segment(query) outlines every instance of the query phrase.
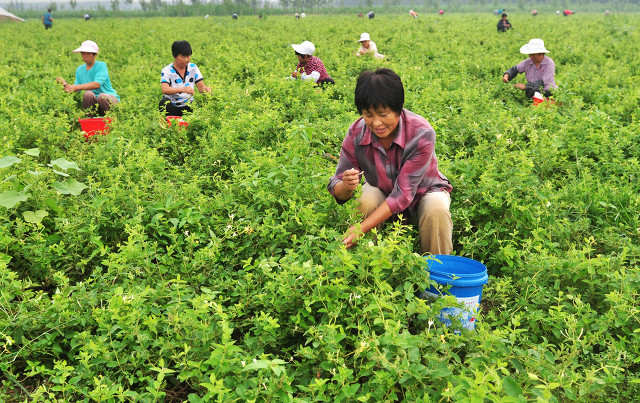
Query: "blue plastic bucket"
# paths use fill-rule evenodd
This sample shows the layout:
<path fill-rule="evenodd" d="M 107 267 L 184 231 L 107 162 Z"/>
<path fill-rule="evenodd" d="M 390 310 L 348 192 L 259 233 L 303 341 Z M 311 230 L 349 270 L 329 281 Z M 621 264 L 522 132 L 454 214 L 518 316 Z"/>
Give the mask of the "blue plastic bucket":
<path fill-rule="evenodd" d="M 450 317 L 456 317 L 460 319 L 465 329 L 475 330 L 476 317 L 481 299 L 483 287 L 488 281 L 488 276 L 486 266 L 480 262 L 464 257 L 448 255 L 435 255 L 426 258 L 429 268 L 430 278 L 442 286 L 442 291 L 432 286 L 423 293 L 423 298 L 431 297 L 435 298 L 449 294 L 455 297 L 459 303 L 464 304 L 465 308 L 451 307 L 443 308 L 437 318 L 448 326 L 452 323 Z M 444 289 L 450 285 L 448 289 Z"/>

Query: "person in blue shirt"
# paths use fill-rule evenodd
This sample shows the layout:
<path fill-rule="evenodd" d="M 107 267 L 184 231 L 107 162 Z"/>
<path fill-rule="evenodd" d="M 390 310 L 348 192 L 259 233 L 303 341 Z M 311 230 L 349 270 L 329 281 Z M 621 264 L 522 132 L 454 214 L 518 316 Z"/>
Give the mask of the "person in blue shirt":
<path fill-rule="evenodd" d="M 45 27 L 45 30 L 48 29 L 52 28 L 53 20 L 52 13 L 51 15 L 52 10 L 53 9 L 49 8 L 42 18 L 42 21 Z"/>
<path fill-rule="evenodd" d="M 96 113 L 103 117 L 106 112 L 110 110 L 112 104 L 116 104 L 120 101 L 120 97 L 112 87 L 106 63 L 96 60 L 99 49 L 95 42 L 88 40 L 82 43 L 80 47 L 73 51 L 75 53 L 81 53 L 82 58 L 85 63 L 77 68 L 76 72 L 75 81 L 73 85 L 67 83 L 65 79 L 61 77 L 57 77 L 57 81 L 64 85 L 64 92 L 71 93 L 78 91 L 84 91 L 82 102 L 83 108 L 90 109 L 88 115 L 93 117 Z"/>

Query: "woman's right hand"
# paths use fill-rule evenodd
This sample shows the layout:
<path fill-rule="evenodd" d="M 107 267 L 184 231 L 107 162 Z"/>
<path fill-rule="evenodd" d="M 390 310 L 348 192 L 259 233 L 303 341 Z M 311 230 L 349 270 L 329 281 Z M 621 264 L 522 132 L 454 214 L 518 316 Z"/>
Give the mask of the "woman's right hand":
<path fill-rule="evenodd" d="M 191 95 L 195 94 L 195 92 L 194 88 L 189 86 L 184 86 L 186 87 L 182 87 L 181 91 L 182 93 L 193 94 Z"/>
<path fill-rule="evenodd" d="M 360 182 L 360 178 L 361 172 L 354 168 L 344 171 L 342 179 L 345 189 L 352 191 L 355 190 Z"/>

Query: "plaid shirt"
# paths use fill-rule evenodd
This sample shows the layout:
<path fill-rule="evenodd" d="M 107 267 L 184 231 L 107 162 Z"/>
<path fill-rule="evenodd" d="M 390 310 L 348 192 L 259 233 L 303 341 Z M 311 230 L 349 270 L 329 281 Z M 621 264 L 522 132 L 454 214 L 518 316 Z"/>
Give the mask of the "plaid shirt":
<path fill-rule="evenodd" d="M 416 211 L 420 200 L 425 193 L 437 191 L 453 191 L 449 181 L 438 169 L 435 148 L 436 135 L 434 130 L 424 118 L 408 110 L 402 110 L 394 139 L 389 149 L 385 149 L 378 139 L 366 125 L 362 116 L 351 125 L 343 142 L 340 157 L 335 175 L 331 177 L 327 189 L 335 197 L 334 186 L 341 181 L 344 171 L 353 168 L 363 171 L 367 182 L 372 186 L 377 187 L 387 196 L 386 200 L 392 212 L 398 214 L 408 209 L 412 212 Z M 345 202 L 336 198 L 337 202 L 341 204 Z"/>
<path fill-rule="evenodd" d="M 540 64 L 537 68 L 531 59 L 527 58 L 515 66 L 518 73 L 525 73 L 525 77 L 528 83 L 533 83 L 539 80 L 542 80 L 544 84 L 544 90 L 547 91 L 551 88 L 556 88 L 558 87 L 555 82 L 555 63 L 550 57 L 545 56 Z"/>
<path fill-rule="evenodd" d="M 330 78 L 322 62 L 318 57 L 312 56 L 306 64 L 298 63 L 296 67 L 296 71 L 302 71 L 308 75 L 312 73 L 313 71 L 317 71 L 320 75 L 318 82 L 325 79 Z"/>

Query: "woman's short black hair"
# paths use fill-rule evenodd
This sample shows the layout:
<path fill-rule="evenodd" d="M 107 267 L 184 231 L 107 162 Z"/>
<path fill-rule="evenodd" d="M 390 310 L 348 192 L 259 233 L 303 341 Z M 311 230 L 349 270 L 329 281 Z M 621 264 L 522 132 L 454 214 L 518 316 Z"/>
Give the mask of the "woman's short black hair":
<path fill-rule="evenodd" d="M 172 45 L 172 53 L 174 58 L 178 56 L 178 55 L 189 56 L 192 54 L 192 50 L 190 45 L 188 41 L 175 41 Z"/>
<path fill-rule="evenodd" d="M 393 70 L 386 68 L 380 68 L 374 71 L 368 70 L 361 73 L 358 78 L 355 90 L 355 104 L 359 114 L 364 110 L 376 110 L 387 107 L 399 114 L 402 112 L 404 101 L 404 88 L 400 77 Z"/>

